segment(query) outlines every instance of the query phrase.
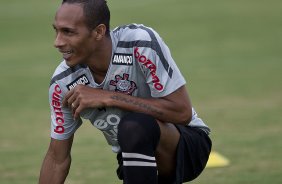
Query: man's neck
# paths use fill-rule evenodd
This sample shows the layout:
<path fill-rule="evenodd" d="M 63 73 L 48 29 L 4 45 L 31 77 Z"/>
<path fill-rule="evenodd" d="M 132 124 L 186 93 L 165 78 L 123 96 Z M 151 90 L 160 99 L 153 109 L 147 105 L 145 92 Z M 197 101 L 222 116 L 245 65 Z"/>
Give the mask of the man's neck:
<path fill-rule="evenodd" d="M 101 83 L 104 79 L 106 75 L 111 61 L 112 53 L 112 42 L 110 37 L 106 37 L 100 44 L 100 45 L 95 52 L 93 60 L 88 65 L 88 66 L 90 69 L 94 78 L 97 83 Z"/>

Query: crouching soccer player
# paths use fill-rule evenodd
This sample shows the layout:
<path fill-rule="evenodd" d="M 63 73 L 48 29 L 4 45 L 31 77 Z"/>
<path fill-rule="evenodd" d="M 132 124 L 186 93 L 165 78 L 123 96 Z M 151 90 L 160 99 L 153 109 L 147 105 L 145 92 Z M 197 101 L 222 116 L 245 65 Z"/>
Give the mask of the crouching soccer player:
<path fill-rule="evenodd" d="M 197 115 L 191 104 L 185 85 L 185 80 L 175 63 L 168 48 L 159 35 L 153 29 L 140 24 L 131 24 L 118 27 L 111 31 L 109 27 L 110 13 L 105 0 L 64 0 L 57 11 L 53 25 L 56 35 L 54 45 L 63 56 L 63 60 L 55 71 L 50 83 L 49 94 L 51 113 L 51 142 L 41 168 L 39 183 L 54 184 L 63 183 L 67 177 L 71 162 L 71 149 L 75 131 L 81 126 L 82 122 L 81 118 L 88 119 L 97 128 L 102 131 L 107 141 L 117 155 L 119 166 L 117 170 L 118 177 L 126 184 L 180 184 L 194 179 L 202 172 L 208 160 L 211 148 L 210 131 L 208 127 Z"/>

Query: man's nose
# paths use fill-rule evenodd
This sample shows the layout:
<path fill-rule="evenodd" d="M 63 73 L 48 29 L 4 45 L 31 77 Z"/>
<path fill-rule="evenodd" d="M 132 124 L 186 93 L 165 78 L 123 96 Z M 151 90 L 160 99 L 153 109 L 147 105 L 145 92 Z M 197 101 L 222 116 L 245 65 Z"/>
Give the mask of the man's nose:
<path fill-rule="evenodd" d="M 60 33 L 59 32 L 56 36 L 54 43 L 54 47 L 59 48 L 64 46 L 65 44 L 64 39 L 62 37 Z"/>

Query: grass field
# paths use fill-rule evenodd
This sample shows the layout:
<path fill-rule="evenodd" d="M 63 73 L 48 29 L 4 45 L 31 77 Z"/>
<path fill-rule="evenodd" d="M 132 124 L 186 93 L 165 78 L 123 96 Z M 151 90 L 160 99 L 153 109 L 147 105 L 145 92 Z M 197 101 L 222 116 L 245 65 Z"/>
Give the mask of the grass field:
<path fill-rule="evenodd" d="M 137 1 L 123 0 L 119 1 L 107 0 L 112 11 L 112 27 L 122 24 L 135 22 L 151 26 L 157 30 L 169 46 L 173 56 L 188 81 L 188 89 L 194 106 L 200 115 L 212 129 L 213 149 L 227 157 L 231 162 L 230 166 L 222 168 L 207 168 L 201 176 L 192 183 L 197 184 L 282 184 L 282 125 L 282 74 L 282 27 L 281 0 L 238 0 L 234 1 L 218 0 L 213 1 L 205 0 L 179 0 L 174 2 L 167 0 L 149 0 Z M 0 184 L 26 184 L 37 183 L 41 163 L 49 143 L 49 121 L 48 90 L 50 77 L 61 59 L 59 54 L 53 47 L 54 34 L 51 25 L 59 1 L 26 0 L 0 0 L 0 58 L 1 62 L 0 71 L 0 115 L 1 119 L 0 140 Z M 113 154 L 100 132 L 86 122 L 77 132 L 72 152 L 73 160 L 69 176 L 66 183 L 73 184 L 112 184 L 121 183 L 115 176 L 116 161 Z"/>

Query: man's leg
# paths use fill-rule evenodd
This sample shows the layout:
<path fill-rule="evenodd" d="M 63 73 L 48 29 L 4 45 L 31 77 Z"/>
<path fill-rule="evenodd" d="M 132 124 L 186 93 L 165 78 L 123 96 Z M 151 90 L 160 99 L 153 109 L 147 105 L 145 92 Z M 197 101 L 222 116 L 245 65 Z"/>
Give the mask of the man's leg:
<path fill-rule="evenodd" d="M 120 123 L 118 129 L 118 137 L 122 152 L 124 181 L 125 184 L 157 184 L 157 170 L 161 180 L 166 179 L 160 183 L 171 183 L 170 181 L 174 180 L 175 175 L 176 155 L 176 150 L 180 134 L 173 124 L 157 122 L 152 116 L 138 113 L 131 113 L 123 118 Z"/>
<path fill-rule="evenodd" d="M 171 184 L 175 181 L 176 167 L 176 153 L 179 140 L 180 136 L 180 134 L 176 127 L 173 124 L 169 123 L 163 123 L 159 121 L 158 122 L 159 126 L 161 130 L 161 135 L 159 143 L 157 147 L 156 154 L 156 158 L 158 171 L 159 179 L 159 184 Z"/>
<path fill-rule="evenodd" d="M 151 116 L 139 113 L 130 113 L 123 118 L 119 124 L 118 129 L 118 140 L 121 148 L 123 165 L 122 167 L 123 173 L 123 179 L 125 184 L 157 184 L 157 166 L 155 156 L 155 151 L 159 141 L 160 137 L 160 129 L 158 124 L 155 119 Z"/>

